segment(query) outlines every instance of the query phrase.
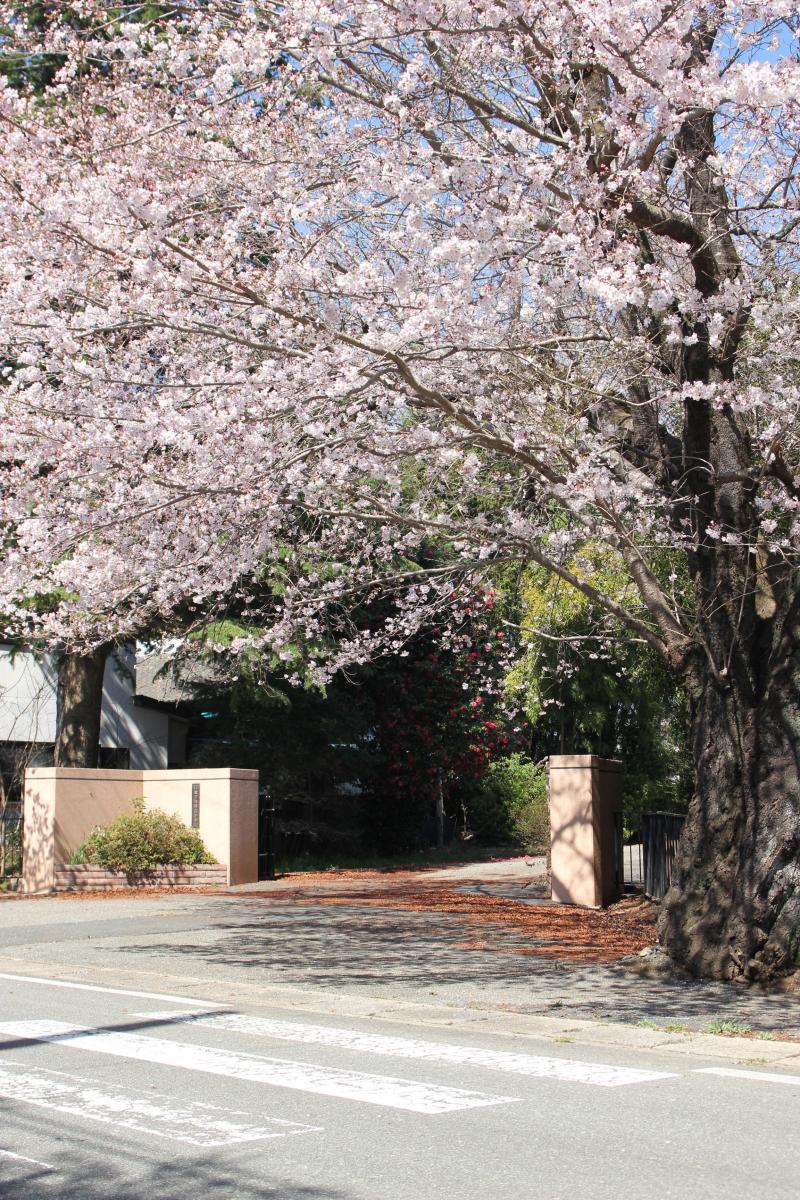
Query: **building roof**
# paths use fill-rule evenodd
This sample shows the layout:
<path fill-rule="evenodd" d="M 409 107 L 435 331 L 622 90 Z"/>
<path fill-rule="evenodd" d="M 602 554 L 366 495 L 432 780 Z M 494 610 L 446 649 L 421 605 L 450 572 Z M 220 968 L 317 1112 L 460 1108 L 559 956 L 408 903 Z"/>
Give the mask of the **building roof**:
<path fill-rule="evenodd" d="M 137 657 L 135 669 L 135 689 L 137 699 L 174 707 L 195 702 L 215 691 L 224 683 L 225 676 L 219 665 L 209 660 L 191 659 L 168 654 L 155 653 L 142 657 Z"/>

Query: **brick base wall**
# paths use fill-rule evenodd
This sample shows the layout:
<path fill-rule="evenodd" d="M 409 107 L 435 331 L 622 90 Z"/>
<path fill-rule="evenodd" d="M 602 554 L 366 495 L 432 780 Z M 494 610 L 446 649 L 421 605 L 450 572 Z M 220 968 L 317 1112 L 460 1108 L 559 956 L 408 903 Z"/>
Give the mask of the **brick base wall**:
<path fill-rule="evenodd" d="M 154 868 L 149 871 L 126 873 L 88 864 L 58 866 L 55 870 L 55 891 L 74 890 L 78 891 L 120 888 L 225 886 L 227 881 L 227 867 L 221 864 L 204 864 L 192 866 L 166 866 Z"/>

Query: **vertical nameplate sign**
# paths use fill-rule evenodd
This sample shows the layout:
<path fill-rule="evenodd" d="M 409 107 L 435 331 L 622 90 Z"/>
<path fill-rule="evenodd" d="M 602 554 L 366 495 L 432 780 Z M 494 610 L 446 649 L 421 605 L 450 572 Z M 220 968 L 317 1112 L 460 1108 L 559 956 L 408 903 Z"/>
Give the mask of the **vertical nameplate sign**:
<path fill-rule="evenodd" d="M 192 807 L 191 824 L 193 828 L 198 829 L 200 824 L 200 784 L 195 782 L 192 786 Z"/>

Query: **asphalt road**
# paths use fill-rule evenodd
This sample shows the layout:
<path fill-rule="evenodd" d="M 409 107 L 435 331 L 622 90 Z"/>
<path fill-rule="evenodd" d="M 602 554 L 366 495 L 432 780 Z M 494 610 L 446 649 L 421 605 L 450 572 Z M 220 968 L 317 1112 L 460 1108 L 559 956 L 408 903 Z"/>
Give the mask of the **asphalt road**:
<path fill-rule="evenodd" d="M 714 1020 L 744 1021 L 757 1029 L 800 1033 L 800 995 L 773 995 L 681 979 L 663 981 L 636 978 L 617 964 L 603 966 L 574 964 L 513 952 L 519 937 L 493 928 L 491 949 L 473 949 L 476 928 L 451 915 L 377 908 L 291 904 L 241 895 L 176 895 L 162 898 L 0 901 L 0 968 L 21 971 L 39 965 L 95 970 L 111 984 L 122 975 L 143 981 L 133 985 L 158 991 L 168 979 L 170 991 L 214 981 L 222 988 L 230 980 L 249 992 L 275 988 L 365 1000 L 377 996 L 395 1001 L 552 1015 L 570 1019 L 689 1024 L 698 1028 Z"/>
<path fill-rule="evenodd" d="M 338 912 L 327 927 L 319 910 L 292 909 L 280 939 L 262 937 L 268 918 L 256 901 L 177 896 L 167 900 L 10 902 L 0 905 L 0 1189 L 3 1200 L 119 1200 L 278 1197 L 282 1200 L 607 1200 L 621 1196 L 716 1200 L 744 1193 L 756 1200 L 796 1200 L 800 1178 L 800 1046 L 716 1039 L 646 1045 L 647 1030 L 601 1024 L 564 1024 L 507 1011 L 501 998 L 523 987 L 524 978 L 491 954 L 496 976 L 463 979 L 460 1006 L 454 1003 L 446 931 L 439 930 L 443 984 L 424 990 L 419 981 L 435 964 L 435 928 L 395 920 L 396 948 L 384 966 L 392 987 L 381 989 L 381 956 L 389 930 L 369 936 L 351 932 L 345 971 Z M 425 933 L 422 953 L 413 972 L 413 939 Z M 621 1028 L 631 1043 L 602 1044 Z M 270 955 L 288 966 L 277 977 Z"/>
<path fill-rule="evenodd" d="M 744 1192 L 751 1197 L 796 1200 L 800 1175 L 800 1074 L 723 1066 L 717 1061 L 627 1050 L 520 1042 L 484 1029 L 464 1033 L 362 1019 L 343 1021 L 268 1006 L 226 1007 L 205 998 L 110 991 L 97 985 L 4 978 L 0 979 L 0 1099 L 0 1192 L 5 1200 L 117 1200 L 280 1197 L 337 1200 L 471 1200 L 639 1197 L 722 1199 Z"/>

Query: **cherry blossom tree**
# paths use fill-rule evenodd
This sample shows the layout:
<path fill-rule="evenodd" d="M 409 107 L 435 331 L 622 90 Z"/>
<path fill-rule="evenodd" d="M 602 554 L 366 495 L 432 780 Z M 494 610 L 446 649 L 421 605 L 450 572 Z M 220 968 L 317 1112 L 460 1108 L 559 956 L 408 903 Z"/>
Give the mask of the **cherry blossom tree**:
<path fill-rule="evenodd" d="M 700 973 L 753 978 L 794 971 L 800 961 L 800 635 L 797 345 L 800 125 L 796 18 L 788 1 L 502 0 L 356 0 L 338 5 L 222 0 L 109 6 L 80 0 L 26 23 L 16 4 L 0 3 L 8 80 L 0 95 L 3 134 L 2 511 L 8 542 L 0 573 L 9 626 L 89 647 L 187 610 L 234 602 L 247 608 L 248 581 L 271 570 L 277 605 L 259 636 L 290 662 L 302 646 L 329 652 L 327 670 L 400 646 L 434 609 L 460 605 L 454 582 L 517 561 L 545 568 L 585 594 L 614 624 L 661 653 L 689 696 L 697 785 L 660 928 L 671 954 Z M 568 565 L 583 545 L 604 546 L 630 582 L 612 594 Z M 348 606 L 386 593 L 399 597 L 381 630 L 348 626 Z M 448 549 L 426 567 L 416 553 L 423 537 Z M 46 92 L 32 84 L 40 64 L 49 66 Z"/>

